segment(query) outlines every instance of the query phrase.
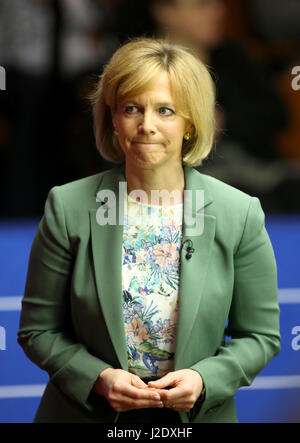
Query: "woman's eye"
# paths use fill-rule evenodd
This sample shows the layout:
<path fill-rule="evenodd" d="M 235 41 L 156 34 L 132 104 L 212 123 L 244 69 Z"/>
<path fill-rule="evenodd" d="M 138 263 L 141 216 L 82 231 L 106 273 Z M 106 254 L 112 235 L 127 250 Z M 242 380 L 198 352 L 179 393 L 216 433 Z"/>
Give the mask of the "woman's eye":
<path fill-rule="evenodd" d="M 126 106 L 125 111 L 126 113 L 131 114 L 136 111 L 137 107 L 132 105 L 130 106 Z"/>
<path fill-rule="evenodd" d="M 165 107 L 161 108 L 159 109 L 161 110 L 159 110 L 161 114 L 166 115 L 170 115 L 174 114 L 174 111 L 169 108 L 163 108 Z"/>

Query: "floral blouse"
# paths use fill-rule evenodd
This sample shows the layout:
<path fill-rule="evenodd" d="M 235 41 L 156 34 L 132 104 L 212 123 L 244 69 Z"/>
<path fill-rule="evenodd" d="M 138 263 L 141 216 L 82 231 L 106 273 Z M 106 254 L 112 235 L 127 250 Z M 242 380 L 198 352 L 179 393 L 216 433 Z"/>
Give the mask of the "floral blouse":
<path fill-rule="evenodd" d="M 180 267 L 180 254 L 182 235 L 182 226 L 183 204 L 165 206 L 149 205 L 133 200 L 126 194 L 127 203 L 124 213 L 123 253 L 122 258 L 122 301 L 127 349 L 129 371 L 143 378 L 154 376 L 159 378 L 174 369 L 174 359 L 178 306 L 178 298 Z"/>

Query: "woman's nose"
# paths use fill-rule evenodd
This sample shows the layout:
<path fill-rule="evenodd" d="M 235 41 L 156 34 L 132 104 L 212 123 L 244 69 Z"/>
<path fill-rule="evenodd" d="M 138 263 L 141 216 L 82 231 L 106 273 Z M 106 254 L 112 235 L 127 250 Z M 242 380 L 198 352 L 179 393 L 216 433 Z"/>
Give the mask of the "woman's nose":
<path fill-rule="evenodd" d="M 157 132 L 156 131 L 154 120 L 152 113 L 147 111 L 142 114 L 141 120 L 139 124 L 139 128 L 140 132 L 147 134 L 153 133 Z"/>

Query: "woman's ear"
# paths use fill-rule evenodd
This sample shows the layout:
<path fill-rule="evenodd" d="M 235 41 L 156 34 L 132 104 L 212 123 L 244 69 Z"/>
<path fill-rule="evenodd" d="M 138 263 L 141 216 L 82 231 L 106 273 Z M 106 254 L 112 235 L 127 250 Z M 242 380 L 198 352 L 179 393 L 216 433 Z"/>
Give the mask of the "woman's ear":
<path fill-rule="evenodd" d="M 185 133 L 188 132 L 192 134 L 193 136 L 195 128 L 193 124 L 192 123 L 188 123 L 186 127 Z"/>
<path fill-rule="evenodd" d="M 112 119 L 112 123 L 113 127 L 116 127 L 115 119 L 113 113 L 111 113 Z"/>
<path fill-rule="evenodd" d="M 111 109 L 110 110 L 110 111 L 112 122 L 113 127 L 116 127 L 116 111 Z"/>

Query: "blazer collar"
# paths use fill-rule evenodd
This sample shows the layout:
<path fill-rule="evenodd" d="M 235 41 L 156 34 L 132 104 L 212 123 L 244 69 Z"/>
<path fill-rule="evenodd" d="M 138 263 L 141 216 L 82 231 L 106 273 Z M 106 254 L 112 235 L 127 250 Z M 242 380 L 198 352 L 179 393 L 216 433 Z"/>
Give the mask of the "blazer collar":
<path fill-rule="evenodd" d="M 119 193 L 119 182 L 126 182 L 125 173 L 125 163 L 101 174 L 101 179 L 95 194 L 98 202 L 94 208 L 90 209 L 91 238 L 94 268 L 99 301 L 113 345 L 122 369 L 128 370 L 128 365 L 122 301 L 122 258 L 123 224 L 113 224 L 100 225 L 97 221 L 97 212 L 101 205 L 99 195 L 104 195 L 107 190 L 112 191 L 118 201 Z M 192 211 L 193 218 L 200 211 L 202 211 L 204 226 L 203 232 L 199 235 L 189 236 L 185 221 L 183 225 L 183 235 L 182 242 L 190 238 L 193 243 L 194 252 L 190 260 L 186 260 L 186 251 L 182 248 L 179 293 L 179 306 L 177 323 L 174 370 L 190 367 L 196 362 L 190 360 L 190 355 L 188 351 L 189 340 L 191 340 L 191 334 L 200 304 L 204 287 L 207 271 L 211 257 L 212 247 L 214 241 L 216 217 L 207 213 L 204 209 L 213 201 L 211 193 L 206 184 L 201 173 L 191 167 L 183 166 L 185 177 L 185 190 L 191 191 L 204 190 L 201 206 L 196 204 L 195 193 L 190 193 L 189 198 L 184 200 L 184 207 Z M 116 203 L 116 220 L 118 220 L 120 211 L 123 207 L 121 198 L 121 204 Z"/>

